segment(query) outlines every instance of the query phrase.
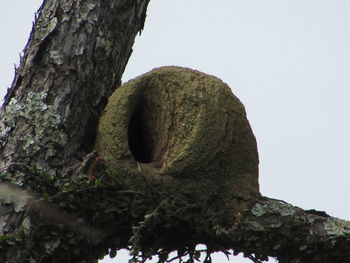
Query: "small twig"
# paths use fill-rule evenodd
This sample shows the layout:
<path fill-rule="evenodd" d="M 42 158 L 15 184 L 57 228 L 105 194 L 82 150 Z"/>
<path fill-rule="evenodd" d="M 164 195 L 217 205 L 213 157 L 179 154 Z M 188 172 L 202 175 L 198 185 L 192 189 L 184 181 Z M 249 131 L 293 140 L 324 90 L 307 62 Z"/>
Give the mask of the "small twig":
<path fill-rule="evenodd" d="M 74 193 L 75 194 L 84 192 L 90 190 L 96 189 L 96 186 L 90 186 L 80 189 L 73 189 L 68 191 L 60 192 L 58 194 L 51 196 L 46 200 L 51 201 L 58 197 L 63 196 L 70 193 Z M 98 187 L 99 191 L 102 190 L 114 190 L 112 191 L 118 194 L 128 194 L 141 195 L 145 196 L 143 193 L 132 190 L 119 190 L 115 191 L 115 189 L 111 189 L 110 187 Z M 39 200 L 43 200 L 45 199 L 41 199 Z"/>
<path fill-rule="evenodd" d="M 74 193 L 75 194 L 83 192 L 94 189 L 96 189 L 96 187 L 94 186 L 89 186 L 84 188 L 78 189 L 74 189 L 66 191 L 63 191 L 56 194 L 47 198 L 46 200 L 48 201 L 52 201 L 58 197 L 63 196 L 70 193 Z M 40 200 L 44 200 L 46 199 L 40 198 Z"/>
<path fill-rule="evenodd" d="M 146 176 L 143 173 L 139 162 L 136 162 L 138 167 L 138 169 L 142 178 L 145 183 L 145 184 L 147 187 L 147 192 L 150 189 L 157 193 L 160 192 L 157 189 L 152 186 L 151 185 L 148 180 Z"/>
<path fill-rule="evenodd" d="M 205 259 L 204 258 L 204 263 L 211 262 L 212 262 L 211 254 L 207 249 L 206 254 L 207 252 Z"/>
<path fill-rule="evenodd" d="M 253 255 L 250 255 L 247 257 L 255 263 L 262 263 L 260 260 L 256 259 Z"/>
<path fill-rule="evenodd" d="M 154 217 L 156 217 L 160 208 L 164 206 L 164 205 L 167 201 L 167 199 L 164 199 L 151 213 L 147 214 L 144 216 L 144 220 L 139 223 L 139 226 L 135 227 L 133 227 L 134 233 L 134 234 L 130 239 L 131 243 L 133 243 L 133 247 L 138 247 L 138 244 L 137 244 L 140 238 L 140 232 L 148 226 Z"/>
<path fill-rule="evenodd" d="M 142 172 L 139 162 L 137 162 L 137 165 L 140 172 L 142 175 Z"/>

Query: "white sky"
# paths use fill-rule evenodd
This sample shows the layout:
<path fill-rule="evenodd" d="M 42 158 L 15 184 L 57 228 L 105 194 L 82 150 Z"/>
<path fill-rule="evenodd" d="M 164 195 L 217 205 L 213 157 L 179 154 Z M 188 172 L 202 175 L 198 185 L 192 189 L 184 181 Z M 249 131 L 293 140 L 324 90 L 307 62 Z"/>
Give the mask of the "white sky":
<path fill-rule="evenodd" d="M 260 156 L 260 182 L 262 195 L 281 199 L 306 209 L 314 208 L 344 219 L 350 219 L 350 212 L 346 209 L 350 195 L 348 191 L 349 179 L 350 120 L 348 116 L 350 111 L 350 0 L 151 0 L 145 30 L 137 40 L 123 79 L 126 81 L 155 67 L 166 65 L 176 65 L 190 67 L 218 76 L 227 83 L 245 105 L 252 128 L 257 138 Z M 2 98 L 13 79 L 13 64 L 18 61 L 18 57 L 28 38 L 34 11 L 41 5 L 42 0 L 13 0 L 3 2 L 0 11 L 0 30 L 2 38 L 0 45 L 0 94 Z M 122 263 L 127 261 L 123 256 L 117 260 L 104 262 Z M 252 262 L 235 257 L 228 262 Z M 220 258 L 215 263 L 227 261 Z"/>

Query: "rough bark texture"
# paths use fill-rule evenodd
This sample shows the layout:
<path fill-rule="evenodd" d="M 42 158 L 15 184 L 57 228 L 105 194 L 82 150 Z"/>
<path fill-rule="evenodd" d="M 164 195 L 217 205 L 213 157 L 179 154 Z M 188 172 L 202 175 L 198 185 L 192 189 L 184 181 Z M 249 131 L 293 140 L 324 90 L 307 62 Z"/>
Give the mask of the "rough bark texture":
<path fill-rule="evenodd" d="M 121 83 L 121 77 L 132 50 L 132 46 L 136 34 L 142 30 L 148 0 L 126 1 L 121 0 L 95 1 L 45 0 L 38 13 L 38 17 L 18 69 L 11 89 L 6 96 L 3 123 L 6 127 L 1 135 L 0 165 L 4 167 L 16 162 L 35 164 L 47 170 L 54 171 L 57 167 L 60 171 L 65 170 L 87 153 L 91 151 L 94 141 L 96 127 L 99 116 L 113 90 Z"/>
<path fill-rule="evenodd" d="M 237 219 L 236 224 L 230 229 L 217 228 L 217 234 L 231 243 L 234 247 L 238 248 L 245 253 L 255 253 L 258 259 L 262 260 L 268 256 L 276 257 L 280 263 L 314 263 L 349 262 L 349 250 L 350 222 L 329 216 L 324 211 L 309 210 L 305 210 L 291 205 L 283 201 L 264 197 L 260 197 L 259 199 L 252 202 L 250 208 L 242 211 Z"/>
<path fill-rule="evenodd" d="M 29 178 L 32 174 L 33 167 L 55 178 L 57 185 L 68 183 L 70 178 L 79 174 L 78 168 L 85 155 L 92 151 L 98 119 L 111 93 L 121 82 L 121 77 L 130 55 L 136 34 L 142 30 L 149 0 L 111 0 L 101 1 L 45 0 L 38 12 L 34 26 L 11 88 L 8 92 L 1 112 L 0 125 L 0 173 L 10 179 L 18 178 L 17 184 L 28 188 Z M 23 209 L 18 209 L 17 213 L 6 213 L 10 209 L 3 208 L 1 219 L 1 233 L 6 234 L 18 229 L 23 218 Z M 0 255 L 0 262 L 22 262 L 12 257 L 17 253 L 10 250 Z M 38 256 L 36 262 L 40 261 Z"/>
<path fill-rule="evenodd" d="M 153 181 L 153 172 L 143 174 L 141 170 L 154 160 L 163 160 L 158 151 L 153 151 L 149 159 L 138 156 L 137 160 L 143 162 L 139 169 L 141 173 L 130 182 L 121 180 L 116 176 L 104 171 L 109 162 L 103 163 L 93 150 L 99 117 L 109 97 L 118 85 L 131 51 L 132 44 L 136 35 L 143 27 L 148 0 L 112 0 L 100 1 L 46 0 L 41 8 L 16 76 L 0 114 L 0 262 L 96 262 L 97 258 L 109 253 L 114 256 L 118 249 L 128 247 L 135 262 L 157 254 L 160 262 L 170 262 L 169 253 L 176 250 L 178 258 L 187 255 L 192 261 L 198 258 L 197 244 L 207 244 L 205 263 L 210 261 L 210 254 L 215 251 L 226 251 L 232 248 L 235 254 L 241 252 L 256 262 L 265 260 L 267 256 L 277 257 L 281 263 L 322 263 L 349 262 L 350 223 L 330 216 L 323 212 L 303 210 L 281 201 L 255 195 L 249 199 L 234 195 L 231 200 L 223 198 L 221 194 L 207 198 L 192 198 L 191 192 L 186 195 L 173 195 L 164 190 L 158 181 Z M 129 144 L 131 152 L 139 152 L 138 146 Z M 140 116 L 150 108 L 140 105 Z M 154 140 L 159 140 L 153 131 L 147 136 Z M 257 182 L 253 179 L 253 193 L 257 193 Z M 173 153 L 165 153 L 166 158 L 171 157 Z M 157 115 L 152 114 L 146 118 L 151 119 Z M 175 141 L 181 146 L 182 140 Z M 87 182 L 86 173 L 91 180 Z M 181 183 L 177 189 L 182 190 Z M 153 98 L 146 99 L 154 102 Z"/>

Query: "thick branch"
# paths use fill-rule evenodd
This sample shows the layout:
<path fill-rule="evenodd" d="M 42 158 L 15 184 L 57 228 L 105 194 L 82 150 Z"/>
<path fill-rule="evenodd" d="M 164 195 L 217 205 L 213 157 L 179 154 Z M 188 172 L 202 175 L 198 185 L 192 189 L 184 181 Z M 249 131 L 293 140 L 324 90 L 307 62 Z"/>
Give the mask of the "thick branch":
<path fill-rule="evenodd" d="M 234 254 L 242 253 L 258 262 L 266 261 L 269 257 L 276 257 L 280 263 L 323 263 L 348 262 L 349 252 L 350 222 L 329 216 L 324 211 L 306 210 L 291 205 L 283 201 L 264 197 L 252 199 L 245 204 L 246 208 L 237 213 L 232 213 L 231 203 L 221 203 L 221 201 L 191 204 L 171 201 L 171 197 L 164 201 L 152 212 L 145 215 L 145 219 L 140 224 L 138 231 L 130 240 L 137 239 L 136 246 L 141 247 L 141 251 L 158 251 L 164 258 L 164 254 L 174 250 L 195 254 L 195 248 L 197 244 L 206 244 L 209 253 L 217 251 L 225 252 L 232 249 Z"/>
<path fill-rule="evenodd" d="M 339 262 L 347 262 L 349 255 L 350 222 L 329 216 L 325 212 L 312 210 L 305 210 L 291 205 L 283 201 L 264 197 L 260 197 L 257 201 L 253 201 L 249 209 L 238 214 L 235 220 L 235 225 L 230 229 L 226 229 L 219 227 L 215 228 L 221 240 L 230 248 L 241 250 L 245 253 L 253 253 L 262 258 L 269 256 L 277 257 L 280 263 L 301 262 L 307 263 L 320 262 L 326 263 Z"/>

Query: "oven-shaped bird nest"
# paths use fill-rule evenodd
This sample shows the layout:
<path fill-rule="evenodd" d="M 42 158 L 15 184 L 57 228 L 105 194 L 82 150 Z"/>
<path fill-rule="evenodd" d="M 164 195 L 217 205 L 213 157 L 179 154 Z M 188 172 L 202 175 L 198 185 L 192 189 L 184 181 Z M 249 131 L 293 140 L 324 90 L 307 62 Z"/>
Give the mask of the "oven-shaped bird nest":
<path fill-rule="evenodd" d="M 99 124 L 96 145 L 96 150 L 103 160 L 108 174 L 115 177 L 143 181 L 142 177 L 154 179 L 167 187 L 175 194 L 180 192 L 192 197 L 208 199 L 214 196 L 248 198 L 259 193 L 258 176 L 258 157 L 256 141 L 249 124 L 243 104 L 233 94 L 229 86 L 217 78 L 192 69 L 171 66 L 158 68 L 129 81 L 116 89 L 110 98 Z"/>

